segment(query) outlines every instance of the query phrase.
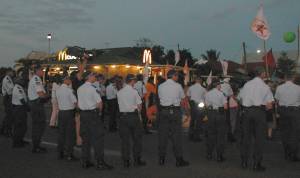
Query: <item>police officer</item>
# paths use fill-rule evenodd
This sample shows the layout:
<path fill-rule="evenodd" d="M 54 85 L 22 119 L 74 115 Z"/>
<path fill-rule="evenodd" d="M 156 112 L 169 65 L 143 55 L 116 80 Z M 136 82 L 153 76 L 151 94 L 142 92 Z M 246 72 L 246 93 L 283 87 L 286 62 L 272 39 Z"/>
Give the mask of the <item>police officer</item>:
<path fill-rule="evenodd" d="M 80 135 L 82 139 L 82 153 L 81 160 L 82 158 L 81 164 L 84 169 L 94 166 L 94 164 L 90 162 L 91 146 L 93 146 L 95 153 L 95 158 L 97 162 L 96 168 L 99 170 L 112 169 L 113 167 L 107 164 L 104 160 L 104 128 L 103 123 L 99 115 L 102 109 L 102 103 L 100 95 L 97 93 L 96 88 L 92 85 L 96 80 L 96 73 L 87 72 L 84 74 L 84 78 L 86 81 L 83 85 L 79 87 L 77 91 L 78 97 L 78 106 L 80 110 Z"/>
<path fill-rule="evenodd" d="M 14 75 L 13 69 L 9 68 L 6 70 L 6 74 L 2 81 L 2 91 L 3 97 L 4 95 L 3 101 L 5 112 L 5 116 L 3 120 L 1 131 L 2 134 L 9 137 L 10 136 L 12 135 L 12 126 L 13 122 L 12 109 L 12 94 L 14 86 L 14 84 L 12 78 Z"/>
<path fill-rule="evenodd" d="M 191 141 L 201 141 L 201 135 L 200 137 L 201 132 L 202 120 L 204 118 L 205 114 L 204 110 L 199 107 L 199 104 L 203 103 L 204 105 L 204 98 L 206 91 L 206 89 L 200 84 L 202 84 L 202 80 L 200 76 L 197 76 L 195 80 L 195 84 L 194 84 L 188 88 L 187 95 L 188 96 L 190 100 L 191 110 L 191 118 L 189 130 L 189 137 Z"/>
<path fill-rule="evenodd" d="M 141 112 L 142 106 L 141 107 L 142 102 L 141 98 L 138 93 L 133 87 L 136 81 L 136 77 L 132 74 L 128 74 L 125 81 L 126 83 L 125 87 L 118 91 L 117 96 L 119 106 L 120 114 L 120 126 L 119 130 L 122 143 L 122 156 L 124 163 L 124 167 L 130 167 L 130 138 L 133 142 L 133 148 L 134 166 L 145 166 L 147 163 L 141 160 L 142 146 L 142 121 L 140 120 L 138 112 Z"/>
<path fill-rule="evenodd" d="M 277 87 L 275 95 L 275 99 L 277 100 L 279 106 L 278 110 L 280 115 L 280 118 L 282 141 L 285 153 L 285 159 L 292 161 L 300 161 L 300 159 L 297 157 L 298 151 L 299 136 L 300 124 L 299 118 L 300 112 L 300 87 L 294 83 L 294 78 L 290 73 L 287 78 L 285 83 Z"/>
<path fill-rule="evenodd" d="M 213 158 L 213 151 L 216 150 L 217 156 L 217 160 L 218 162 L 222 162 L 225 160 L 223 154 L 224 154 L 224 150 L 226 137 L 226 123 L 225 110 L 227 110 L 228 109 L 227 100 L 226 98 L 221 91 L 221 87 L 220 83 L 218 79 L 214 78 L 211 85 L 212 89 L 208 92 L 205 95 L 205 104 L 207 108 L 208 123 L 207 128 L 207 159 L 210 160 Z"/>
<path fill-rule="evenodd" d="M 58 159 L 63 159 L 64 157 L 64 147 L 67 156 L 67 160 L 71 161 L 76 159 L 73 155 L 73 147 L 75 144 L 76 135 L 75 128 L 75 109 L 77 102 L 77 100 L 75 96 L 71 87 L 72 82 L 70 78 L 71 77 L 66 76 L 64 79 L 63 83 L 56 91 L 56 96 L 58 104 L 59 111 L 58 114 L 58 121 L 59 119 L 58 126 L 59 129 L 58 144 L 57 148 L 58 152 Z"/>
<path fill-rule="evenodd" d="M 45 130 L 46 124 L 46 117 L 44 105 L 49 99 L 50 97 L 47 95 L 42 82 L 41 78 L 44 74 L 40 65 L 38 65 L 34 67 L 34 74 L 32 78 L 30 79 L 28 87 L 28 94 L 29 102 L 31 110 L 32 122 L 32 141 L 33 147 L 32 152 L 35 153 L 43 153 L 47 152 L 46 148 L 40 146 L 42 136 L 43 136 Z"/>
<path fill-rule="evenodd" d="M 28 100 L 24 89 L 25 83 L 25 81 L 21 78 L 17 78 L 15 81 L 15 85 L 13 89 L 12 98 L 12 108 L 14 120 L 13 139 L 13 147 L 15 148 L 24 147 L 27 143 L 27 142 L 23 140 L 26 132 L 27 130 L 27 111 L 29 111 Z"/>
<path fill-rule="evenodd" d="M 272 93 L 270 89 L 263 80 L 266 76 L 266 73 L 263 67 L 258 67 L 255 71 L 256 77 L 253 79 L 247 82 L 241 90 L 239 95 L 243 109 L 243 114 L 241 126 L 242 131 L 241 146 L 241 151 L 242 167 L 247 168 L 248 164 L 248 160 L 250 155 L 250 151 L 252 139 L 253 136 L 255 140 L 254 144 L 253 159 L 254 162 L 253 167 L 253 171 L 265 171 L 265 167 L 261 165 L 263 157 L 263 147 L 264 141 L 266 137 L 265 133 L 266 131 L 266 109 L 272 109 L 272 103 L 274 100 Z"/>
<path fill-rule="evenodd" d="M 181 85 L 177 83 L 178 77 L 178 73 L 174 70 L 170 70 L 167 74 L 168 80 L 161 84 L 158 88 L 158 94 L 160 102 L 161 108 L 159 120 L 159 126 L 158 130 L 159 138 L 159 165 L 165 165 L 165 159 L 168 141 L 169 136 L 173 144 L 174 152 L 176 159 L 176 166 L 179 167 L 188 166 L 190 162 L 188 162 L 183 159 L 182 140 L 182 115 L 180 106 L 182 101 L 185 97 L 183 89 Z"/>
<path fill-rule="evenodd" d="M 118 93 L 116 86 L 116 77 L 112 77 L 114 78 L 110 79 L 110 84 L 107 86 L 106 91 L 106 95 L 109 112 L 109 130 L 110 132 L 114 132 L 117 131 L 117 120 L 116 122 L 118 108 L 117 97 L 117 91 Z"/>

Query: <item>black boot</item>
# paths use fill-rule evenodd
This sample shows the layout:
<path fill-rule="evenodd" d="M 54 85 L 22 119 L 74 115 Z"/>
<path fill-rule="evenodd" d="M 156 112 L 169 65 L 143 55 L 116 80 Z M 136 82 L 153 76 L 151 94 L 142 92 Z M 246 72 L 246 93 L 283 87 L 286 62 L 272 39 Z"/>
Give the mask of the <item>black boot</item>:
<path fill-rule="evenodd" d="M 176 158 L 176 167 L 184 167 L 189 166 L 189 162 L 185 161 L 181 156 L 180 158 Z"/>
<path fill-rule="evenodd" d="M 39 147 L 36 147 L 32 149 L 32 153 L 47 153 L 47 149 L 43 147 L 37 146 Z"/>
<path fill-rule="evenodd" d="M 255 163 L 253 167 L 253 170 L 259 172 L 263 172 L 267 169 L 263 166 L 262 166 L 260 162 L 256 163 Z"/>
<path fill-rule="evenodd" d="M 63 160 L 64 158 L 64 152 L 59 152 L 57 157 L 59 161 L 60 160 Z"/>
<path fill-rule="evenodd" d="M 137 157 L 134 161 L 134 166 L 146 166 L 146 162 L 141 160 L 140 156 L 138 159 Z"/>
<path fill-rule="evenodd" d="M 70 161 L 78 161 L 79 159 L 72 154 L 71 154 L 67 156 L 67 160 Z"/>
<path fill-rule="evenodd" d="M 290 154 L 290 161 L 295 162 L 299 162 L 300 160 L 298 156 L 297 158 L 297 154 L 293 153 L 295 154 Z"/>
<path fill-rule="evenodd" d="M 206 158 L 208 160 L 212 160 L 212 154 L 211 153 L 207 153 Z"/>
<path fill-rule="evenodd" d="M 220 162 L 224 162 L 225 160 L 225 159 L 222 154 L 218 154 L 217 157 L 217 161 Z"/>
<path fill-rule="evenodd" d="M 92 162 L 88 161 L 81 161 L 81 164 L 82 168 L 87 169 L 94 166 L 94 164 Z"/>
<path fill-rule="evenodd" d="M 163 166 L 165 163 L 165 157 L 162 157 L 162 155 L 159 159 L 159 165 Z"/>
<path fill-rule="evenodd" d="M 243 158 L 241 159 L 242 161 L 241 162 L 241 166 L 243 169 L 247 169 L 248 167 L 248 163 L 247 159 Z"/>
<path fill-rule="evenodd" d="M 97 163 L 96 169 L 99 170 L 112 170 L 113 168 L 114 167 L 108 164 L 103 160 L 98 160 Z"/>
<path fill-rule="evenodd" d="M 125 168 L 129 168 L 130 166 L 130 160 L 124 160 L 124 162 L 123 163 Z"/>

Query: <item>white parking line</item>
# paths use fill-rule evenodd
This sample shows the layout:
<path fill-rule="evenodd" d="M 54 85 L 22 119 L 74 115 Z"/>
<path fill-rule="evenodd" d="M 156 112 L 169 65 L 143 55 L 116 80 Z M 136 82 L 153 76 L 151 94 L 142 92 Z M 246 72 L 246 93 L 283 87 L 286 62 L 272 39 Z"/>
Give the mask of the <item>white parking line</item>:
<path fill-rule="evenodd" d="M 114 156 L 120 157 L 121 155 L 120 151 L 111 150 L 105 149 L 104 151 L 105 155 Z M 42 142 L 43 145 L 47 145 L 53 147 L 57 147 L 57 144 L 55 143 L 43 141 Z M 74 147 L 74 150 L 80 152 L 81 150 L 82 149 L 78 147 Z M 32 142 L 32 140 L 30 139 L 24 139 L 25 141 Z M 94 150 L 91 151 L 94 152 Z"/>

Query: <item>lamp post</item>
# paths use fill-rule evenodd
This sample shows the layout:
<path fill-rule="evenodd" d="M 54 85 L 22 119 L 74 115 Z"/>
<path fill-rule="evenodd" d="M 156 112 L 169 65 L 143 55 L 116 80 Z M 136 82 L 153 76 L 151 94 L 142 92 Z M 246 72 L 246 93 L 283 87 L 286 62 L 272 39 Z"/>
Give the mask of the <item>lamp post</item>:
<path fill-rule="evenodd" d="M 49 57 L 51 53 L 50 42 L 52 38 L 52 34 L 50 32 L 47 36 L 48 42 L 48 51 Z"/>

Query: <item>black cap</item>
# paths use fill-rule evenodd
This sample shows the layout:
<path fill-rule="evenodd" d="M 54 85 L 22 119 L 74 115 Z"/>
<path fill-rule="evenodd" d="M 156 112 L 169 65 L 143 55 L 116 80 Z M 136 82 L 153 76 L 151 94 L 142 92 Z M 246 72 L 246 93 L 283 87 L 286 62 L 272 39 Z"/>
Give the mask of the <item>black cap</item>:
<path fill-rule="evenodd" d="M 88 72 L 84 72 L 83 75 L 83 79 L 85 80 L 89 79 L 87 78 L 91 76 L 96 76 L 96 74 L 90 71 L 86 71 Z"/>
<path fill-rule="evenodd" d="M 136 76 L 132 74 L 128 74 L 126 77 L 126 83 L 128 83 L 132 81 L 132 80 L 136 80 Z"/>
<path fill-rule="evenodd" d="M 16 82 L 14 83 L 20 85 L 24 87 L 25 85 L 25 80 L 24 79 L 20 77 L 16 77 L 14 82 Z"/>
<path fill-rule="evenodd" d="M 213 78 L 211 84 L 212 87 L 215 87 L 221 84 L 220 80 L 217 78 Z"/>
<path fill-rule="evenodd" d="M 40 64 L 36 64 L 33 69 L 34 69 L 34 73 L 35 72 L 42 69 L 42 66 Z"/>
<path fill-rule="evenodd" d="M 177 75 L 177 71 L 173 69 L 171 71 L 170 69 L 167 73 L 167 77 L 168 79 L 172 78 L 176 73 Z"/>

